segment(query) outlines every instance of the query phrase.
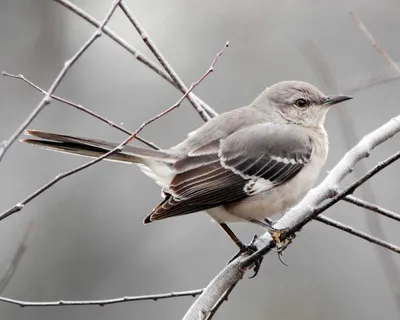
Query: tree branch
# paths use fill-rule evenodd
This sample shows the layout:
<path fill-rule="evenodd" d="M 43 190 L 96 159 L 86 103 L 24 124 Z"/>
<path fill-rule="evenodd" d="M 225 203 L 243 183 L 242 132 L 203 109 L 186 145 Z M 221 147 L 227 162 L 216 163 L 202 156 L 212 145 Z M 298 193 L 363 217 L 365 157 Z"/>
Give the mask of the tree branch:
<path fill-rule="evenodd" d="M 400 68 L 395 62 L 379 45 L 375 39 L 361 20 L 356 16 L 354 12 L 350 11 L 349 12 L 349 13 L 353 20 L 368 39 L 376 50 L 380 53 L 385 60 L 389 63 L 398 74 L 400 74 Z"/>
<path fill-rule="evenodd" d="M 92 43 L 102 35 L 103 28 L 108 22 L 115 11 L 121 0 L 115 0 L 112 5 L 109 11 L 103 21 L 99 27 L 89 39 L 69 60 L 65 61 L 64 66 L 50 87 L 46 95 L 42 99 L 37 106 L 29 116 L 9 139 L 4 141 L 0 145 L 0 161 L 9 148 L 15 141 L 19 136 L 27 127 L 42 110 L 45 106 L 51 103 L 51 96 L 72 66 L 80 57 L 91 45 Z"/>
<path fill-rule="evenodd" d="M 358 230 L 350 226 L 344 224 L 322 215 L 318 215 L 314 220 L 315 220 L 338 229 L 343 231 L 352 235 L 368 241 L 368 242 L 373 243 L 377 245 L 392 251 L 396 253 L 400 253 L 400 247 L 392 244 L 388 242 L 372 236 L 368 234 Z"/>
<path fill-rule="evenodd" d="M 127 43 L 125 40 L 120 37 L 114 32 L 107 27 L 105 27 L 103 31 L 108 36 L 117 43 L 133 55 L 138 61 L 142 63 L 148 67 L 153 71 L 159 75 L 184 94 L 186 92 L 181 89 L 169 75 L 169 74 L 160 68 L 140 52 L 135 48 Z M 100 22 L 98 21 L 83 10 L 69 1 L 65 0 L 53 0 L 60 4 L 85 20 L 89 23 L 96 27 L 100 26 Z M 204 108 L 211 117 L 215 116 L 217 114 L 214 110 L 198 97 L 193 94 L 193 98 L 197 100 L 200 105 Z"/>
<path fill-rule="evenodd" d="M 112 127 L 117 129 L 129 135 L 133 134 L 126 129 L 88 109 L 83 107 L 83 106 L 51 94 L 51 98 L 57 101 L 64 103 L 73 107 L 88 114 L 97 119 L 107 124 Z M 46 96 L 47 92 L 26 78 L 21 74 L 17 75 L 2 71 L 3 76 L 21 80 L 37 90 Z M 136 135 L 136 139 L 140 141 L 150 147 L 154 149 L 159 149 L 155 144 Z"/>
<path fill-rule="evenodd" d="M 273 226 L 282 231 L 280 240 L 284 241 L 311 220 L 317 217 L 319 213 L 325 210 L 366 181 L 378 172 L 400 157 L 399 152 L 385 161 L 379 164 L 359 180 L 352 184 L 341 193 L 337 194 L 338 186 L 341 181 L 352 171 L 352 167 L 362 159 L 368 156 L 373 149 L 396 134 L 400 131 L 400 115 L 399 115 L 377 129 L 367 135 L 354 147 L 350 150 L 330 172 L 326 178 L 315 188 L 311 190 L 299 204 L 292 208 L 280 219 Z M 266 233 L 256 241 L 256 245 L 260 249 L 249 257 L 239 257 L 223 269 L 209 284 L 204 291 L 184 316 L 183 320 L 192 320 L 197 319 L 200 312 L 208 314 L 224 293 L 227 290 L 241 279 L 246 269 L 250 266 L 261 256 L 269 252 L 275 245 L 269 233 Z M 320 205 L 324 201 L 336 194 L 333 198 Z"/>
<path fill-rule="evenodd" d="M 4 297 L 0 297 L 0 302 L 17 305 L 21 307 L 47 307 L 70 306 L 94 306 L 92 305 L 103 306 L 128 302 L 141 301 L 150 300 L 155 301 L 179 297 L 185 297 L 189 296 L 194 297 L 202 293 L 203 289 L 199 289 L 195 290 L 186 291 L 178 292 L 174 292 L 162 294 L 147 295 L 135 296 L 128 296 L 116 298 L 100 300 L 79 301 L 61 300 L 57 301 L 39 302 L 25 301 L 12 299 Z"/>
<path fill-rule="evenodd" d="M 351 195 L 345 196 L 342 200 L 355 205 L 374 212 L 378 213 L 394 220 L 400 222 L 400 215 L 384 208 L 382 208 L 374 204 L 372 204 L 368 202 L 357 198 Z"/>

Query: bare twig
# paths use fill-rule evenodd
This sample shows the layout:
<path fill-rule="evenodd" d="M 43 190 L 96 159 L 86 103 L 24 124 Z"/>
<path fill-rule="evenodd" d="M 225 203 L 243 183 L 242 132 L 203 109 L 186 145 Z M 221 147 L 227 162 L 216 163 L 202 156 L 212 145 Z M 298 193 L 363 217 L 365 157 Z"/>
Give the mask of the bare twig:
<path fill-rule="evenodd" d="M 129 135 L 133 134 L 126 129 L 111 121 L 80 105 L 60 97 L 51 94 L 51 98 L 57 101 L 64 103 L 73 107 L 90 115 L 114 128 L 115 128 Z M 46 96 L 47 92 L 26 78 L 24 75 L 20 74 L 16 75 L 17 74 L 11 74 L 7 72 L 3 71 L 2 74 L 7 77 L 18 79 L 28 84 Z M 138 136 L 135 138 L 150 147 L 154 149 L 159 149 L 155 144 Z"/>
<path fill-rule="evenodd" d="M 222 50 L 216 56 L 208 70 L 194 83 L 191 86 L 185 94 L 173 105 L 167 109 L 143 123 L 142 125 L 121 143 L 113 149 L 103 154 L 103 155 L 69 171 L 62 173 L 58 175 L 53 179 L 49 182 L 34 192 L 18 204 L 7 210 L 0 215 L 0 221 L 8 217 L 13 214 L 22 210 L 25 205 L 47 190 L 61 180 L 85 169 L 116 153 L 121 152 L 125 146 L 131 142 L 145 127 L 168 113 L 177 108 L 190 92 L 208 76 L 214 69 L 214 67 L 219 58 L 227 46 L 227 43 Z"/>
<path fill-rule="evenodd" d="M 3 141 L 0 145 L 0 161 L 11 145 L 41 111 L 45 106 L 51 103 L 51 96 L 72 66 L 86 50 L 90 47 L 92 43 L 102 35 L 103 28 L 107 23 L 113 14 L 119 4 L 121 0 L 115 0 L 112 5 L 109 11 L 103 21 L 95 32 L 83 46 L 68 60 L 64 64 L 64 66 L 50 87 L 46 94 L 34 110 L 11 137 L 7 140 Z"/>
<path fill-rule="evenodd" d="M 120 37 L 114 32 L 107 27 L 106 26 L 103 30 L 105 34 L 133 55 L 137 60 L 145 65 L 155 72 L 172 85 L 183 93 L 186 91 L 180 89 L 179 87 L 169 75 L 169 74 L 160 68 L 140 52 L 135 48 L 127 43 L 125 40 Z M 60 4 L 85 20 L 89 23 L 96 27 L 100 27 L 100 22 L 98 21 L 83 10 L 69 1 L 65 0 L 53 0 Z M 193 96 L 201 105 L 207 112 L 211 117 L 213 117 L 218 114 L 214 110 L 198 97 L 193 94 Z"/>
<path fill-rule="evenodd" d="M 138 21 L 130 12 L 128 8 L 122 0 L 119 5 L 122 10 L 139 34 L 144 42 L 165 70 L 177 85 L 182 92 L 186 92 L 189 90 L 187 88 L 176 72 L 174 70 L 151 39 L 147 33 L 140 25 Z M 204 121 L 208 121 L 211 117 L 191 94 L 187 94 L 187 99 L 192 105 Z"/>
<path fill-rule="evenodd" d="M 400 68 L 395 62 L 379 45 L 375 39 L 361 20 L 351 11 L 349 11 L 349 13 L 352 18 L 360 29 L 368 39 L 376 50 L 380 53 L 385 60 L 389 63 L 398 74 L 400 74 Z"/>
<path fill-rule="evenodd" d="M 338 197 L 340 194 L 318 207 L 322 202 L 332 197 L 335 193 L 340 182 L 350 173 L 353 166 L 362 159 L 369 155 L 372 150 L 379 145 L 392 137 L 400 131 L 400 115 L 399 115 L 377 129 L 367 135 L 341 159 L 319 186 L 311 190 L 300 203 L 292 208 L 280 219 L 273 226 L 282 231 L 281 241 L 283 241 L 315 217 L 322 211 L 327 209 L 334 202 L 339 201 Z M 265 233 L 255 242 L 259 250 L 249 257 L 240 257 L 231 263 L 220 272 L 209 284 L 200 296 L 187 312 L 183 319 L 186 320 L 197 320 L 200 312 L 204 312 L 209 313 L 213 307 L 225 292 L 227 290 L 241 279 L 246 269 L 256 261 L 258 257 L 265 254 L 271 250 L 275 245 L 269 233 Z M 375 174 L 394 161 L 399 157 L 399 153 L 387 160 L 381 163 L 358 181 L 346 188 L 342 196 L 353 190 Z"/>
<path fill-rule="evenodd" d="M 369 210 L 380 214 L 392 219 L 400 222 L 400 215 L 396 213 L 368 202 L 357 198 L 351 195 L 349 195 L 341 199 L 347 202 L 351 203 L 355 205 Z"/>
<path fill-rule="evenodd" d="M 6 272 L 0 281 L 0 294 L 4 292 L 5 289 L 15 273 L 21 261 L 23 256 L 27 249 L 27 245 L 29 236 L 32 229 L 32 225 L 31 223 L 24 235 L 16 251 Z"/>
<path fill-rule="evenodd" d="M 396 253 L 400 253 L 400 247 L 392 244 L 388 242 L 372 236 L 368 234 L 358 230 L 354 228 L 344 224 L 322 215 L 320 215 L 315 218 L 315 220 L 343 231 L 352 235 L 358 237 L 367 241 L 371 243 L 373 243 L 384 248 L 392 251 Z"/>
<path fill-rule="evenodd" d="M 202 293 L 203 289 L 199 289 L 195 290 L 186 291 L 178 292 L 174 292 L 162 294 L 147 295 L 135 296 L 128 296 L 116 298 L 100 300 L 78 301 L 63 300 L 55 301 L 38 302 L 17 300 L 4 297 L 0 297 L 0 302 L 17 305 L 21 307 L 47 307 L 70 306 L 97 306 L 104 306 L 113 304 L 117 304 L 127 302 L 141 301 L 150 300 L 155 301 L 179 297 L 185 297 L 189 296 L 194 297 Z"/>

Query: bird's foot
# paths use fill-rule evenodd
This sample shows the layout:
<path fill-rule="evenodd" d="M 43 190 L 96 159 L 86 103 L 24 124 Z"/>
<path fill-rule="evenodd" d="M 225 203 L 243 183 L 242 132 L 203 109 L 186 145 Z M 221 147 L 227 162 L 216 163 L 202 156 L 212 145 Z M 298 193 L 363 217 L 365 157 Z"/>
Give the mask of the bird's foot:
<path fill-rule="evenodd" d="M 287 248 L 294 236 L 292 237 L 287 238 L 283 241 L 281 241 L 282 234 L 286 232 L 288 230 L 286 229 L 278 229 L 274 228 L 275 221 L 271 219 L 267 218 L 261 221 L 257 220 L 250 220 L 250 222 L 260 225 L 270 234 L 272 239 L 275 243 L 276 249 L 273 249 L 273 251 L 277 252 L 279 260 L 285 265 L 288 266 L 288 264 L 284 261 L 282 257 L 283 255 L 283 251 Z"/>
<path fill-rule="evenodd" d="M 276 245 L 275 249 L 271 249 L 275 252 L 277 252 L 280 262 L 286 266 L 290 266 L 283 259 L 283 255 L 286 248 L 291 244 L 293 239 L 297 236 L 294 234 L 288 237 L 283 241 L 279 240 L 281 235 L 286 229 L 282 229 L 284 230 L 280 230 L 274 234 L 271 234 L 271 236 Z"/>
<path fill-rule="evenodd" d="M 250 255 L 256 252 L 258 249 L 255 243 L 258 238 L 255 234 L 250 244 L 246 245 L 242 243 L 240 247 L 239 246 L 239 251 L 230 259 L 228 263 L 230 263 L 236 259 L 240 256 L 245 255 Z M 263 256 L 261 256 L 257 258 L 257 259 L 254 263 L 254 267 L 253 269 L 254 273 L 250 278 L 249 276 L 250 279 L 255 277 L 258 273 L 260 269 L 261 264 L 263 260 Z"/>

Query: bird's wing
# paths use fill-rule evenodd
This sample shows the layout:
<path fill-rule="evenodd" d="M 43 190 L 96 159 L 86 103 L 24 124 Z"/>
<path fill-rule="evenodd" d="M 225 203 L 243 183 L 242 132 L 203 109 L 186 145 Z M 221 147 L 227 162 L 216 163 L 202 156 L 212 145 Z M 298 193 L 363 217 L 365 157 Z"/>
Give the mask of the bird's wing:
<path fill-rule="evenodd" d="M 162 203 L 158 205 L 150 215 L 145 219 L 145 223 L 178 215 L 182 215 L 209 209 L 225 204 L 232 203 L 269 190 L 288 181 L 297 175 L 309 161 L 312 153 L 311 141 L 305 132 L 292 125 L 265 123 L 254 125 L 238 131 L 223 139 L 213 141 L 197 148 L 175 163 L 173 167 L 175 175 L 170 184 L 170 192 Z"/>

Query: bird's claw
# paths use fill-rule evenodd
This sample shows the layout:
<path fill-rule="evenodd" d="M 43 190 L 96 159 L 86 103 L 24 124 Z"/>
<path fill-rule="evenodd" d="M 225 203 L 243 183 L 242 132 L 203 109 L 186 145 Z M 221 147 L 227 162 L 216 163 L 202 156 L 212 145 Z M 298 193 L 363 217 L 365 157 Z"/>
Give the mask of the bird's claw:
<path fill-rule="evenodd" d="M 278 258 L 280 262 L 284 265 L 288 267 L 290 265 L 284 261 L 283 256 L 284 252 L 282 251 L 283 252 L 278 252 Z"/>
<path fill-rule="evenodd" d="M 256 252 L 258 249 L 255 243 L 258 238 L 255 234 L 250 244 L 246 245 L 243 244 L 239 249 L 239 251 L 230 259 L 228 263 L 230 263 L 242 255 L 250 255 Z M 253 275 L 249 277 L 249 279 L 253 278 L 258 274 L 263 259 L 263 255 L 257 258 L 257 259 L 254 263 L 254 267 L 253 269 L 254 273 Z"/>
<path fill-rule="evenodd" d="M 273 251 L 277 253 L 278 253 L 278 257 L 281 263 L 285 265 L 285 266 L 289 266 L 283 259 L 283 255 L 286 248 L 291 244 L 293 239 L 295 238 L 295 234 L 292 235 L 288 237 L 283 241 L 280 240 L 280 235 L 286 230 L 282 229 L 284 230 L 278 230 L 280 231 L 273 235 L 271 233 L 271 236 L 275 242 L 276 244 L 276 248 L 271 250 Z"/>

